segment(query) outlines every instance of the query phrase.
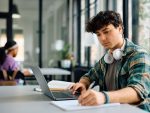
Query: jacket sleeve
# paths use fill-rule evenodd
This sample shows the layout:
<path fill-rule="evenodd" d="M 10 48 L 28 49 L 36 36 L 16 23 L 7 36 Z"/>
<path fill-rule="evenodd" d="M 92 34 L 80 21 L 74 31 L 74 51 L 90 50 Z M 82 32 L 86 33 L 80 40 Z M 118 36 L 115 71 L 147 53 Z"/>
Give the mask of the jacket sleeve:
<path fill-rule="evenodd" d="M 81 77 L 81 78 L 88 77 L 90 81 L 91 84 L 94 80 L 95 84 L 95 85 L 99 85 L 102 84 L 103 78 L 102 64 L 100 60 L 99 62 L 96 63 L 94 67 L 89 70 L 90 71 Z"/>
<path fill-rule="evenodd" d="M 127 83 L 128 81 L 128 85 L 127 86 L 134 88 L 142 100 L 144 101 L 148 98 L 150 98 L 149 95 L 150 97 L 150 57 L 147 53 L 143 52 L 135 52 L 137 53 L 133 54 L 129 62 L 129 70 L 130 78 L 129 76 Z"/>

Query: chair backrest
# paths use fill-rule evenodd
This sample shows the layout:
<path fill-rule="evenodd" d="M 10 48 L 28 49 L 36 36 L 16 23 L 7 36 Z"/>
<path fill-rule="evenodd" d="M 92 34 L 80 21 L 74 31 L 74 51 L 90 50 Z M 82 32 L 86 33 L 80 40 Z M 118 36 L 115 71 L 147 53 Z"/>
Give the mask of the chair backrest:
<path fill-rule="evenodd" d="M 78 82 L 83 75 L 89 71 L 89 68 L 87 67 L 80 67 L 82 66 L 78 67 L 80 66 L 76 67 L 73 69 L 74 77 L 74 82 Z"/>

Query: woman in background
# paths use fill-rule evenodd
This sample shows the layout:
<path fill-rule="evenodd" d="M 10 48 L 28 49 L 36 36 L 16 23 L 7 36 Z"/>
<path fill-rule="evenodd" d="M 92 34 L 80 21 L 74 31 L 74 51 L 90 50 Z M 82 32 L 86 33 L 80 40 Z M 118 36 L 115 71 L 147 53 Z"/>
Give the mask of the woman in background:
<path fill-rule="evenodd" d="M 7 79 L 9 80 L 20 79 L 20 78 L 24 80 L 24 75 L 19 71 L 19 67 L 17 63 L 14 58 L 14 56 L 15 58 L 18 52 L 18 46 L 16 42 L 12 40 L 8 41 L 7 41 L 5 45 L 5 46 L 0 49 L 0 70 L 2 71 L 4 80 L 8 80 Z"/>

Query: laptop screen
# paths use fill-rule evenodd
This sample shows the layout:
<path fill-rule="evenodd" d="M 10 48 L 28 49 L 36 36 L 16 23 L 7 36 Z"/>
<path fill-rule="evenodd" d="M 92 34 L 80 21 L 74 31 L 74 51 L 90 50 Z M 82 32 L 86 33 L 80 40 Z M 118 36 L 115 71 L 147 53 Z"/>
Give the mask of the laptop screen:
<path fill-rule="evenodd" d="M 35 76 L 35 77 L 37 80 L 43 92 L 43 93 L 47 95 L 48 93 L 48 96 L 50 92 L 51 94 L 51 97 L 53 97 L 53 95 L 50 91 L 48 86 L 47 83 L 46 79 L 45 78 L 41 72 L 39 67 L 31 67 L 32 70 Z"/>

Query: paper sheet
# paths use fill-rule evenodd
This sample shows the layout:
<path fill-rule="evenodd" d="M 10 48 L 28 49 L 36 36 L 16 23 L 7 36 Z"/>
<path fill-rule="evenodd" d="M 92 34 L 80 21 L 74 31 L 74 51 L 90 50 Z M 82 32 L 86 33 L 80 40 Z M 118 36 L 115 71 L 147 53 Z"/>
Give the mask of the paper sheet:
<path fill-rule="evenodd" d="M 51 105 L 52 104 L 64 110 L 68 111 L 75 110 L 79 110 L 90 109 L 104 107 L 108 107 L 113 106 L 120 105 L 120 103 L 113 103 L 101 105 L 95 106 L 81 106 L 78 102 L 77 100 L 67 100 L 63 101 L 51 101 Z"/>
<path fill-rule="evenodd" d="M 70 82 L 55 80 L 51 80 L 53 81 L 48 82 L 48 86 L 51 90 L 52 91 L 56 91 L 67 90 L 69 87 L 70 86 L 75 83 L 71 82 Z M 40 92 L 42 91 L 40 87 L 37 87 L 32 90 Z"/>
<path fill-rule="evenodd" d="M 49 88 L 54 88 L 67 89 L 70 85 L 74 84 L 71 82 L 61 81 L 57 80 L 53 80 L 48 83 Z"/>

